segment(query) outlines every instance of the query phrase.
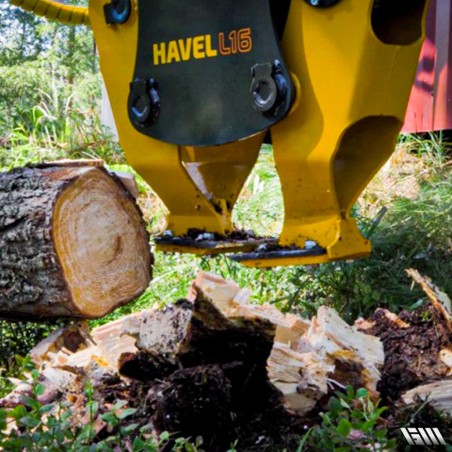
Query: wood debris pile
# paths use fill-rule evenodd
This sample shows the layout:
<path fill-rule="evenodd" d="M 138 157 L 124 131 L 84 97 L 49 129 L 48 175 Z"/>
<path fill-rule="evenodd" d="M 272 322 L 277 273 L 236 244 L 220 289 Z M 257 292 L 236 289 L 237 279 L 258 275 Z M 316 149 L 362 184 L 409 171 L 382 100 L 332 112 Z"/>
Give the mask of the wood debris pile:
<path fill-rule="evenodd" d="M 379 398 L 380 392 L 397 399 L 404 392 L 422 384 L 447 378 L 452 372 L 451 334 L 445 316 L 448 308 L 438 314 L 438 308 L 433 305 L 429 308 L 437 322 L 445 328 L 443 338 L 435 343 L 424 343 L 425 347 L 435 345 L 438 349 L 437 356 L 430 358 L 443 363 L 435 367 L 436 375 L 426 375 L 424 367 L 404 361 L 406 374 L 415 375 L 411 382 L 391 392 L 389 385 L 393 375 L 388 365 L 396 338 L 417 327 L 407 315 L 397 315 L 378 309 L 372 319 L 358 321 L 353 327 L 346 324 L 332 308 L 320 307 L 315 317 L 308 321 L 292 314 L 283 314 L 271 304 L 257 305 L 250 303 L 250 291 L 215 275 L 200 272 L 191 287 L 187 298 L 160 310 L 147 310 L 127 316 L 89 331 L 85 324 L 74 325 L 54 333 L 32 350 L 31 355 L 39 369 L 46 391 L 41 397 L 45 402 L 63 400 L 82 406 L 84 384 L 88 381 L 93 385 L 95 399 L 100 403 L 100 412 L 108 410 L 117 399 L 125 399 L 128 407 L 138 408 L 135 420 L 152 427 L 153 434 L 169 431 L 185 437 L 203 436 L 206 451 L 226 450 L 237 438 L 243 450 L 281 450 L 298 444 L 299 436 L 305 432 L 307 419 L 316 415 L 333 392 L 349 385 L 366 388 L 373 399 Z M 22 383 L 11 394 L 0 401 L 0 406 L 14 406 L 32 387 Z M 440 394 L 437 405 L 450 409 L 438 387 L 440 383 L 431 390 Z M 414 394 L 410 391 L 401 396 L 407 403 L 415 399 Z M 98 418 L 96 427 L 100 436 L 106 425 Z M 418 344 L 413 341 L 411 353 L 419 352 Z M 450 392 L 452 385 L 447 379 L 445 384 Z M 417 393 L 430 390 L 423 386 Z M 80 407 L 80 418 L 86 415 Z"/>

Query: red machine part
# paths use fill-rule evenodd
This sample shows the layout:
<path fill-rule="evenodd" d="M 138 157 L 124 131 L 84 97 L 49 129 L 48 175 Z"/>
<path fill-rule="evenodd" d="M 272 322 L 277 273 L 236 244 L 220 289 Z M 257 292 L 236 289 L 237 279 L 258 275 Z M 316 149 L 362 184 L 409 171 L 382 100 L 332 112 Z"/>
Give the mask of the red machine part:
<path fill-rule="evenodd" d="M 411 95 L 403 132 L 414 133 L 452 129 L 452 0 L 432 0 L 427 19 L 427 36 L 422 51 L 415 81 Z"/>

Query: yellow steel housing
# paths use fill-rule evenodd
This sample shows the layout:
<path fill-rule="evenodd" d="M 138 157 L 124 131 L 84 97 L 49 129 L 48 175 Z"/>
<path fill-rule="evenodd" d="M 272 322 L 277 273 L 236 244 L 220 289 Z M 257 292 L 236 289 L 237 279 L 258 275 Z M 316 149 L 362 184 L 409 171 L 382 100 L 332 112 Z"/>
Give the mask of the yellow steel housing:
<path fill-rule="evenodd" d="M 182 147 L 161 142 L 138 133 L 132 125 L 128 117 L 127 108 L 128 88 L 134 74 L 137 39 L 138 16 L 135 2 L 128 22 L 120 26 L 105 24 L 103 8 L 109 1 L 103 0 L 90 2 L 90 17 L 100 55 L 100 65 L 109 95 L 118 131 L 120 142 L 126 153 L 129 162 L 149 183 L 162 200 L 170 212 L 167 219 L 167 229 L 177 236 L 186 234 L 189 229 L 198 229 L 225 235 L 232 233 L 231 213 L 235 202 L 256 160 L 263 138 L 263 134 L 259 134 L 236 143 L 209 148 Z M 161 247 L 168 251 L 185 251 L 200 254 L 214 252 L 195 248 L 173 247 Z"/>
<path fill-rule="evenodd" d="M 282 43 L 282 51 L 297 90 L 297 98 L 289 116 L 271 129 L 275 159 L 284 197 L 285 217 L 279 245 L 303 249 L 307 240 L 314 241 L 325 250 L 324 254 L 313 256 L 284 257 L 255 259 L 243 263 L 250 266 L 268 266 L 318 263 L 367 256 L 372 246 L 361 234 L 350 212 L 359 195 L 393 151 L 397 135 L 402 125 L 423 38 L 427 0 L 406 0 L 406 11 L 375 17 L 374 0 L 341 0 L 332 8 L 314 8 L 302 0 L 292 0 Z M 136 0 L 132 0 L 132 12 L 127 22 L 121 25 L 106 25 L 103 6 L 110 0 L 90 0 L 89 17 L 99 50 L 101 70 L 105 80 L 120 138 L 130 164 L 147 180 L 169 209 L 167 228 L 177 235 L 183 235 L 193 228 L 226 235 L 232 231 L 231 212 L 244 183 L 256 160 L 263 138 L 262 133 L 231 144 L 206 148 L 182 147 L 157 141 L 136 131 L 128 118 L 127 107 L 129 84 L 133 78 L 137 50 L 138 20 Z M 46 16 L 45 5 L 55 3 L 50 0 L 12 0 L 16 3 Z M 206 253 L 198 248 L 166 246 L 164 250 Z M 79 22 L 88 23 L 88 14 L 75 16 Z"/>
<path fill-rule="evenodd" d="M 343 0 L 331 8 L 313 8 L 301 0 L 293 0 L 282 42 L 283 54 L 297 86 L 298 98 L 290 115 L 271 130 L 277 170 L 281 180 L 285 209 L 284 225 L 279 242 L 282 246 L 294 245 L 303 248 L 307 239 L 314 241 L 326 251 L 324 255 L 255 260 L 244 263 L 253 266 L 310 264 L 369 255 L 372 246 L 360 233 L 350 211 L 361 192 L 390 155 L 402 124 L 424 33 L 423 26 L 427 2 L 418 2 L 418 9 L 410 8 L 404 17 L 387 17 L 384 22 L 372 23 L 373 0 Z M 103 14 L 104 0 L 91 0 L 90 15 L 100 54 L 101 69 L 105 79 L 122 144 L 130 162 L 157 192 L 170 211 L 167 227 L 177 235 L 185 234 L 190 227 L 223 234 L 232 231 L 230 213 L 240 190 L 256 159 L 263 136 L 252 137 L 237 143 L 208 149 L 184 148 L 159 142 L 140 134 L 132 127 L 127 114 L 128 83 L 132 80 L 137 46 L 137 17 L 136 4 L 128 22 L 121 26 L 106 26 Z"/>
<path fill-rule="evenodd" d="M 370 243 L 363 238 L 350 214 L 351 208 L 363 190 L 393 151 L 398 133 L 403 124 L 407 104 L 424 35 L 424 26 L 427 3 L 414 0 L 415 9 L 406 2 L 407 14 L 397 17 L 387 16 L 384 21 L 372 22 L 373 0 L 343 0 L 331 9 L 311 8 L 301 1 L 293 1 L 282 43 L 283 53 L 290 68 L 299 84 L 299 105 L 286 119 L 272 129 L 274 154 L 284 196 L 285 219 L 280 241 L 282 245 L 296 244 L 302 248 L 307 239 L 313 240 L 326 249 L 327 254 L 314 258 L 301 258 L 299 262 L 321 262 L 365 256 L 370 252 Z M 278 265 L 278 260 L 258 265 Z"/>

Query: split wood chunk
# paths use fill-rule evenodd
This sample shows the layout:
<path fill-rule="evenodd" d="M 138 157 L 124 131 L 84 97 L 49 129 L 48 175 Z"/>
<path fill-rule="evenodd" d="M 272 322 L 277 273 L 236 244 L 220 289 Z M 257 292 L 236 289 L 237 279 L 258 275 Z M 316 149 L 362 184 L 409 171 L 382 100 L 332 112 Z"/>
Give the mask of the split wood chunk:
<path fill-rule="evenodd" d="M 448 328 L 452 333 L 452 305 L 451 301 L 447 295 L 443 292 L 435 285 L 432 282 L 428 277 L 421 276 L 417 270 L 409 269 L 405 271 L 414 281 L 420 285 L 429 298 L 432 305 L 443 318 L 446 322 Z"/>
<path fill-rule="evenodd" d="M 266 319 L 276 326 L 275 341 L 289 344 L 294 348 L 300 338 L 309 328 L 310 322 L 292 314 L 283 314 L 275 307 L 267 303 L 262 305 L 254 305 L 249 303 L 251 292 L 247 289 L 242 289 L 234 282 L 230 280 L 226 280 L 216 275 L 209 273 L 200 271 L 192 285 L 196 285 L 206 296 L 210 298 L 216 307 L 226 316 L 231 319 L 238 317 L 249 318 L 247 319 L 258 318 Z M 188 299 L 193 298 L 193 288 L 191 288 L 188 295 Z"/>
<path fill-rule="evenodd" d="M 392 323 L 398 328 L 403 329 L 407 329 L 411 326 L 397 315 L 386 309 L 382 308 L 376 308 L 375 314 L 381 313 Z M 362 332 L 365 332 L 372 329 L 376 323 L 375 321 L 370 321 L 366 319 L 358 318 L 354 323 L 355 327 Z"/>
<path fill-rule="evenodd" d="M 134 360 L 141 352 L 145 352 L 149 361 L 152 355 L 162 354 L 174 366 L 179 344 L 186 332 L 186 327 L 192 315 L 191 309 L 185 304 L 181 303 L 176 306 L 170 306 L 163 310 L 146 310 L 133 314 L 97 328 L 92 331 L 93 338 L 103 352 L 104 357 L 112 368 L 118 371 L 124 370 L 124 366 Z"/>
<path fill-rule="evenodd" d="M 379 369 L 383 366 L 384 358 L 383 346 L 379 339 L 360 332 L 356 327 L 352 327 L 345 323 L 334 310 L 324 307 L 320 308 L 316 317 L 308 321 L 292 314 L 284 314 L 270 304 L 254 305 L 249 303 L 250 293 L 233 282 L 209 273 L 199 272 L 194 284 L 202 290 L 222 313 L 230 319 L 241 317 L 248 319 L 262 318 L 267 320 L 275 326 L 276 330 L 273 347 L 267 365 L 270 381 L 283 393 L 288 406 L 301 414 L 309 412 L 321 397 L 327 394 L 331 384 L 342 386 L 352 384 L 365 387 L 372 395 L 377 396 L 376 386 L 380 377 Z M 192 298 L 192 290 L 188 296 Z"/>
<path fill-rule="evenodd" d="M 452 350 L 448 348 L 440 351 L 439 355 L 440 359 L 449 369 L 447 376 L 452 375 Z"/>
<path fill-rule="evenodd" d="M 268 373 L 270 381 L 281 391 L 288 406 L 300 414 L 304 414 L 310 411 L 316 406 L 317 402 L 320 398 L 328 393 L 328 375 L 333 373 L 335 366 L 314 353 L 299 353 L 293 350 L 286 344 L 275 342 L 267 364 Z"/>
<path fill-rule="evenodd" d="M 354 327 L 347 324 L 339 315 L 335 310 L 322 305 L 318 310 L 317 315 L 312 319 L 310 328 L 306 335 L 307 344 L 318 352 L 322 352 L 336 358 L 346 357 L 351 353 L 361 360 L 362 363 L 372 366 L 373 368 L 384 365 L 384 353 L 383 346 L 379 338 L 360 332 Z"/>
<path fill-rule="evenodd" d="M 264 368 L 272 345 L 275 331 L 273 326 L 267 319 L 258 317 L 250 318 L 225 316 L 194 284 L 192 295 L 196 293 L 193 301 L 182 300 L 161 310 L 148 310 L 128 316 L 93 330 L 92 336 L 110 366 L 124 376 L 140 380 L 150 380 L 162 377 L 182 365 L 226 362 L 245 359 L 255 362 L 258 358 Z"/>
<path fill-rule="evenodd" d="M 446 412 L 450 415 L 452 415 L 452 379 L 438 381 L 430 384 L 420 386 L 408 391 L 402 395 L 403 401 L 407 404 L 411 404 L 420 400 L 426 400 L 438 409 Z"/>
<path fill-rule="evenodd" d="M 356 328 L 350 326 L 340 318 L 335 310 L 325 307 L 320 307 L 316 316 L 312 319 L 308 331 L 301 336 L 296 350 L 292 350 L 287 344 L 275 342 L 268 363 L 269 378 L 274 385 L 282 391 L 289 407 L 295 410 L 300 414 L 305 414 L 312 410 L 318 401 L 329 392 L 330 387 L 343 387 L 350 384 L 355 387 L 365 387 L 374 398 L 378 395 L 376 389 L 384 359 L 383 346 L 379 339 L 359 332 Z"/>
<path fill-rule="evenodd" d="M 0 173 L 0 318 L 59 318 L 98 318 L 129 302 L 141 294 L 149 285 L 151 268 L 151 256 L 148 243 L 148 237 L 141 214 L 133 199 L 121 183 L 97 163 L 93 164 L 74 162 L 17 169 L 7 173 Z"/>
<path fill-rule="evenodd" d="M 92 340 L 86 323 L 79 323 L 63 328 L 57 330 L 53 332 L 34 347 L 29 353 L 30 356 L 38 368 L 66 365 L 69 356 L 77 352 L 91 348 L 95 344 Z"/>

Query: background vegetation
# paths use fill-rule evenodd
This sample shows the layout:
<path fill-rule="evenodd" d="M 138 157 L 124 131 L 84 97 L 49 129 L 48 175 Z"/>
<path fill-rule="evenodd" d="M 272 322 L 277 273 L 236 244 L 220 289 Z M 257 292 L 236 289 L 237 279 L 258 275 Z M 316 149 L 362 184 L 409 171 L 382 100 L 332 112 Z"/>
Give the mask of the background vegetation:
<path fill-rule="evenodd" d="M 157 254 L 153 280 L 146 293 L 133 303 L 94 323 L 101 323 L 142 308 L 171 302 L 184 295 L 198 268 L 218 273 L 252 289 L 256 302 L 272 302 L 284 311 L 294 311 L 309 317 L 321 303 L 333 306 L 348 320 L 371 313 L 377 306 L 385 306 L 396 312 L 403 308 L 414 309 L 423 303 L 423 294 L 416 288 L 412 288 L 404 269 L 412 267 L 429 276 L 448 293 L 452 293 L 452 263 L 450 258 L 452 246 L 452 187 L 449 146 L 440 134 L 425 136 L 402 136 L 395 154 L 367 189 L 356 205 L 355 213 L 364 234 L 373 240 L 374 250 L 370 259 L 305 267 L 276 268 L 269 270 L 248 270 L 223 257 L 201 259 L 190 256 Z M 111 168 L 134 172 L 126 164 L 122 151 L 100 123 L 101 83 L 92 35 L 88 29 L 59 26 L 39 19 L 10 6 L 6 0 L 0 0 L 0 171 L 30 163 L 61 158 L 103 158 Z M 281 227 L 283 208 L 280 186 L 269 146 L 263 146 L 258 163 L 243 191 L 235 213 L 236 226 L 262 233 L 277 234 Z M 22 359 L 33 344 L 47 334 L 55 325 L 0 322 L 0 395 L 10 389 L 6 376 L 20 374 L 30 364 Z M 138 177 L 141 193 L 139 201 L 152 234 L 160 233 L 164 225 L 165 208 L 145 182 Z M 313 437 L 324 434 L 315 431 Z"/>

